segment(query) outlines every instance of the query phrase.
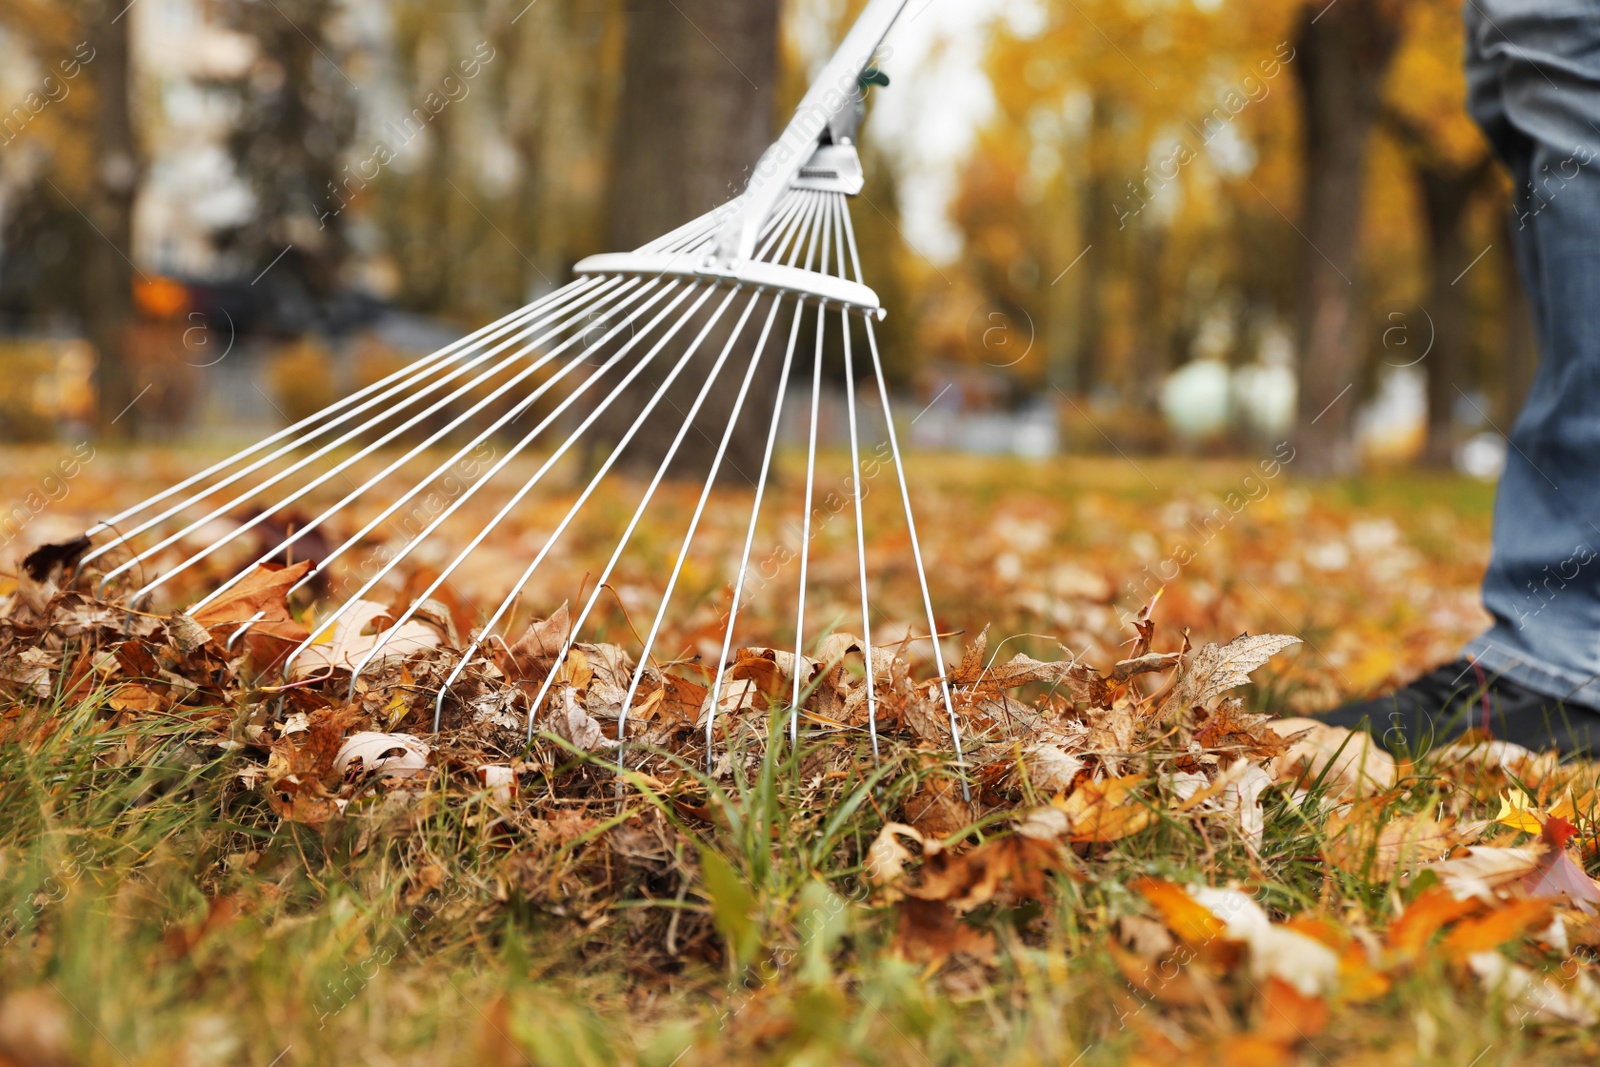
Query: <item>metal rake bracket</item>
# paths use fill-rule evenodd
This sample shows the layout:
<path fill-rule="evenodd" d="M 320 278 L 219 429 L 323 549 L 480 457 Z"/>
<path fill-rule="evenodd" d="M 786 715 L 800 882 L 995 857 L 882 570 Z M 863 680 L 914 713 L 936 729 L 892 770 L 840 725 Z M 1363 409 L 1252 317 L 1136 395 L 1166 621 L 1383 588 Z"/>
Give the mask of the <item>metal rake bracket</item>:
<path fill-rule="evenodd" d="M 388 647 L 580 443 L 598 441 L 596 426 L 651 366 L 666 377 L 639 382 L 650 394 L 495 608 L 465 648 L 435 697 L 434 731 L 463 672 L 512 620 L 525 588 L 562 548 L 630 442 L 651 418 L 682 421 L 573 622 L 554 663 L 566 662 L 709 396 L 733 394 L 731 411 L 638 655 L 618 720 L 618 742 L 663 629 L 713 489 L 772 335 L 787 326 L 774 410 L 781 412 L 805 324 L 814 323 L 803 520 L 794 644 L 798 663 L 807 643 L 807 603 L 824 347 L 836 337 L 844 358 L 869 735 L 878 753 L 877 711 L 857 411 L 857 372 L 852 323 L 859 321 L 885 426 L 941 694 L 958 760 L 961 744 L 874 327 L 884 310 L 864 280 L 846 199 L 861 189 L 853 138 L 861 107 L 860 79 L 905 0 L 872 0 L 777 142 L 764 154 L 743 196 L 632 252 L 592 257 L 579 264 L 573 282 L 92 527 L 97 544 L 82 560 L 103 569 L 102 592 L 114 581 L 132 585 L 127 602 L 140 604 L 186 572 L 205 573 L 270 530 L 282 529 L 267 551 L 236 566 L 189 611 L 214 603 L 262 564 L 290 555 L 318 560 L 291 592 L 352 563 L 377 532 L 423 512 L 427 521 L 394 552 L 361 568 L 344 599 L 320 604 L 309 634 L 283 658 L 285 682 L 308 652 L 404 575 L 402 565 L 425 558 L 435 576 L 347 668 L 351 698 L 363 673 L 386 657 Z M 778 436 L 776 414 L 768 427 L 709 698 L 705 729 L 709 757 Z M 481 471 L 435 509 L 418 503 L 490 442 L 500 443 Z M 704 374 L 689 410 L 663 413 L 657 409 L 673 382 Z M 526 715 L 529 738 L 559 672 L 549 670 Z M 797 741 L 803 681 L 795 670 L 787 731 Z M 333 504 L 302 518 L 296 504 L 343 491 Z M 486 523 L 462 510 L 475 500 L 497 505 Z M 455 540 L 439 531 L 460 515 L 468 526 Z M 335 517 L 357 527 L 334 544 Z M 262 618 L 258 613 L 229 636 L 229 647 Z"/>

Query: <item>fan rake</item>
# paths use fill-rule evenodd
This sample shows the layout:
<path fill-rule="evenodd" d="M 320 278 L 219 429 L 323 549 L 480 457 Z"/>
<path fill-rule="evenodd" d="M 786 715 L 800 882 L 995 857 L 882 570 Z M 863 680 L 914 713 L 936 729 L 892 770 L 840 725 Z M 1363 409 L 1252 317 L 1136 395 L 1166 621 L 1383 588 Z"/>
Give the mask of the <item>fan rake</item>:
<path fill-rule="evenodd" d="M 743 195 L 632 252 L 594 256 L 577 264 L 571 283 L 109 518 L 86 531 L 95 543 L 81 561 L 102 571 L 101 591 L 118 582 L 133 586 L 126 602 L 142 605 L 185 572 L 203 574 L 264 535 L 269 546 L 189 607 L 198 613 L 273 559 L 316 557 L 294 591 L 321 579 L 491 440 L 508 442 L 503 452 L 347 595 L 319 613 L 306 636 L 280 663 L 284 677 L 343 621 L 356 625 L 367 597 L 476 497 L 501 502 L 356 661 L 330 665 L 321 683 L 348 669 L 351 700 L 362 673 L 404 647 L 406 626 L 490 538 L 575 448 L 611 447 L 499 604 L 472 636 L 433 699 L 435 732 L 462 672 L 509 626 L 525 588 L 571 530 L 648 420 L 680 416 L 682 422 L 563 639 L 555 664 L 566 662 L 709 396 L 733 394 L 729 415 L 636 661 L 616 726 L 620 764 L 629 713 L 664 625 L 713 489 L 767 353 L 782 352 L 773 407 L 704 719 L 708 755 L 729 677 L 728 666 L 778 439 L 778 419 L 807 326 L 813 352 L 792 679 L 786 732 L 797 742 L 799 730 L 824 349 L 843 353 L 868 729 L 875 757 L 879 744 L 857 405 L 855 322 L 859 324 L 893 463 L 943 706 L 958 761 L 962 742 L 948 683 L 874 325 L 885 313 L 865 282 L 847 201 L 863 189 L 855 139 L 867 83 L 883 81 L 870 64 L 905 0 L 872 0 L 806 95 L 783 135 L 763 154 Z M 659 404 L 680 377 L 690 386 L 695 367 L 705 373 L 688 411 L 661 413 Z M 645 393 L 633 419 L 617 434 L 616 403 L 632 387 Z M 550 669 L 527 710 L 528 736 L 560 672 Z M 335 544 L 331 520 L 359 508 L 371 517 Z M 349 487 L 335 503 L 303 519 L 295 504 Z M 264 618 L 258 613 L 232 632 L 230 647 Z M 532 474 L 512 463 L 526 453 Z"/>

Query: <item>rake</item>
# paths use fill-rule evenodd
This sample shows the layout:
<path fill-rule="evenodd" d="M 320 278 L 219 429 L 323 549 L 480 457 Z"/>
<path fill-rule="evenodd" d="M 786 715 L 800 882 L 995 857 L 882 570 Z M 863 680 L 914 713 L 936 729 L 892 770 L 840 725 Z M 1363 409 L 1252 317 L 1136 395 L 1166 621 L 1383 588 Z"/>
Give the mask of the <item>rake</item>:
<path fill-rule="evenodd" d="M 809 90 L 783 133 L 761 157 L 742 196 L 631 252 L 593 256 L 576 264 L 572 282 L 90 528 L 94 544 L 79 565 L 100 561 L 102 594 L 114 580 L 134 583 L 128 603 L 143 604 L 161 588 L 247 537 L 282 529 L 267 552 L 236 570 L 189 609 L 197 612 L 239 584 L 258 565 L 321 545 L 315 566 L 293 589 L 309 585 L 488 442 L 512 434 L 510 446 L 353 592 L 324 612 L 281 664 L 286 682 L 296 662 L 346 617 L 356 620 L 359 603 L 472 499 L 496 486 L 506 499 L 350 669 L 349 696 L 354 700 L 358 680 L 450 578 L 579 443 L 593 448 L 610 428 L 600 420 L 652 365 L 667 372 L 446 677 L 434 701 L 434 731 L 462 673 L 514 615 L 519 597 L 698 352 L 717 350 L 691 406 L 564 639 L 554 664 L 565 663 L 708 396 L 735 389 L 731 412 L 642 646 L 617 722 L 618 761 L 633 704 L 770 337 L 788 327 L 773 409 L 705 716 L 708 759 L 778 436 L 778 420 L 805 325 L 814 324 L 804 509 L 788 735 L 798 740 L 824 341 L 838 336 L 844 358 L 868 729 L 875 758 L 879 745 L 862 498 L 852 322 L 862 326 L 888 440 L 945 712 L 958 761 L 961 743 L 873 323 L 886 314 L 864 281 L 847 199 L 860 193 L 865 180 L 854 140 L 868 83 L 887 84 L 870 65 L 906 0 L 871 0 Z M 330 518 L 383 502 L 381 509 L 344 540 L 328 546 Z M 303 520 L 291 509 L 310 493 L 349 488 L 332 506 Z M 531 474 L 516 483 L 511 461 L 536 446 L 547 452 Z M 527 712 L 528 737 L 559 670 L 551 668 Z M 419 477 L 408 470 L 413 460 L 431 463 L 434 445 L 466 441 Z M 229 647 L 264 616 L 256 614 L 228 637 Z M 216 537 L 214 522 L 248 515 Z M 367 476 L 357 465 L 370 456 L 382 467 Z"/>

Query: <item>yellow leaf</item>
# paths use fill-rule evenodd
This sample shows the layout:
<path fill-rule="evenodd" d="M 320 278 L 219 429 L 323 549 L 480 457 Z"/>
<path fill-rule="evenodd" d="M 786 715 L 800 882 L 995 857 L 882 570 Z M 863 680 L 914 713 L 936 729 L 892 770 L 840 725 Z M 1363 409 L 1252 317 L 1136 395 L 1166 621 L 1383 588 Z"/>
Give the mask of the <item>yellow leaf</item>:
<path fill-rule="evenodd" d="M 1543 820 L 1530 798 L 1519 789 L 1501 796 L 1501 808 L 1493 821 L 1520 831 L 1535 834 L 1540 833 Z"/>

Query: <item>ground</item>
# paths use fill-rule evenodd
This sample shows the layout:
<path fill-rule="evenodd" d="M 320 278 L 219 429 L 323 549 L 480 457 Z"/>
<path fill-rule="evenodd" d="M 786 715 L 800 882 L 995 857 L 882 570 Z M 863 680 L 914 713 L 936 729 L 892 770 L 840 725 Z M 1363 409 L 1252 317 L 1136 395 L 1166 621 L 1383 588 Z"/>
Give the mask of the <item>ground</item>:
<path fill-rule="evenodd" d="M 347 708 L 335 691 L 273 690 L 248 659 L 226 660 L 223 624 L 186 642 L 168 603 L 137 617 L 59 598 L 30 616 L 21 547 L 55 540 L 203 464 L 199 451 L 100 452 L 65 476 L 59 449 L 15 450 L 0 457 L 0 499 L 22 501 L 26 521 L 0 561 L 10 617 L 0 753 L 0 1064 L 588 1063 L 1593 1063 L 1595 929 L 1584 910 L 1594 868 L 1593 770 L 1481 745 L 1385 765 L 1290 745 L 1261 716 L 1301 716 L 1444 661 L 1485 622 L 1475 587 L 1487 554 L 1490 487 L 1404 473 L 1322 485 L 1298 479 L 1291 455 L 1265 446 L 1259 456 L 1225 460 L 1063 459 L 1042 464 L 919 456 L 910 466 L 922 548 L 969 749 L 965 804 L 925 652 L 880 666 L 882 747 L 876 762 L 864 736 L 857 645 L 816 668 L 798 751 L 784 737 L 788 716 L 733 708 L 707 774 L 697 725 L 634 705 L 656 747 L 619 780 L 596 695 L 603 653 L 650 613 L 695 493 L 671 489 L 641 531 L 641 558 L 614 578 L 619 609 L 596 620 L 584 682 L 557 670 L 588 707 L 522 746 L 519 731 L 452 716 L 434 737 L 427 657 L 394 666 Z M 684 677 L 717 658 L 717 597 L 749 497 L 728 496 L 709 511 L 705 558 L 685 568 L 683 609 L 664 646 Z M 851 512 L 826 505 L 817 516 L 812 625 L 853 634 L 859 615 Z M 920 604 L 905 531 L 885 519 L 866 540 L 878 645 L 916 634 Z M 467 617 L 492 600 L 554 514 L 543 504 L 514 516 L 490 557 L 455 576 L 448 611 Z M 352 730 L 377 726 L 427 742 L 419 773 L 343 765 Z M 590 565 L 578 552 L 526 595 L 525 620 L 579 600 Z M 745 645 L 782 647 L 792 562 L 752 607 Z M 545 667 L 509 654 L 474 684 L 514 696 Z M 877 516 L 899 502 L 889 469 L 862 474 Z M 632 506 L 626 493 L 599 501 L 598 532 Z M 767 559 L 785 543 L 777 522 L 756 548 Z M 834 456 L 820 485 L 840 484 L 849 467 Z M 44 675 L 16 668 L 29 646 Z M 657 679 L 659 710 L 680 690 Z M 792 671 L 780 653 L 763 670 Z"/>

